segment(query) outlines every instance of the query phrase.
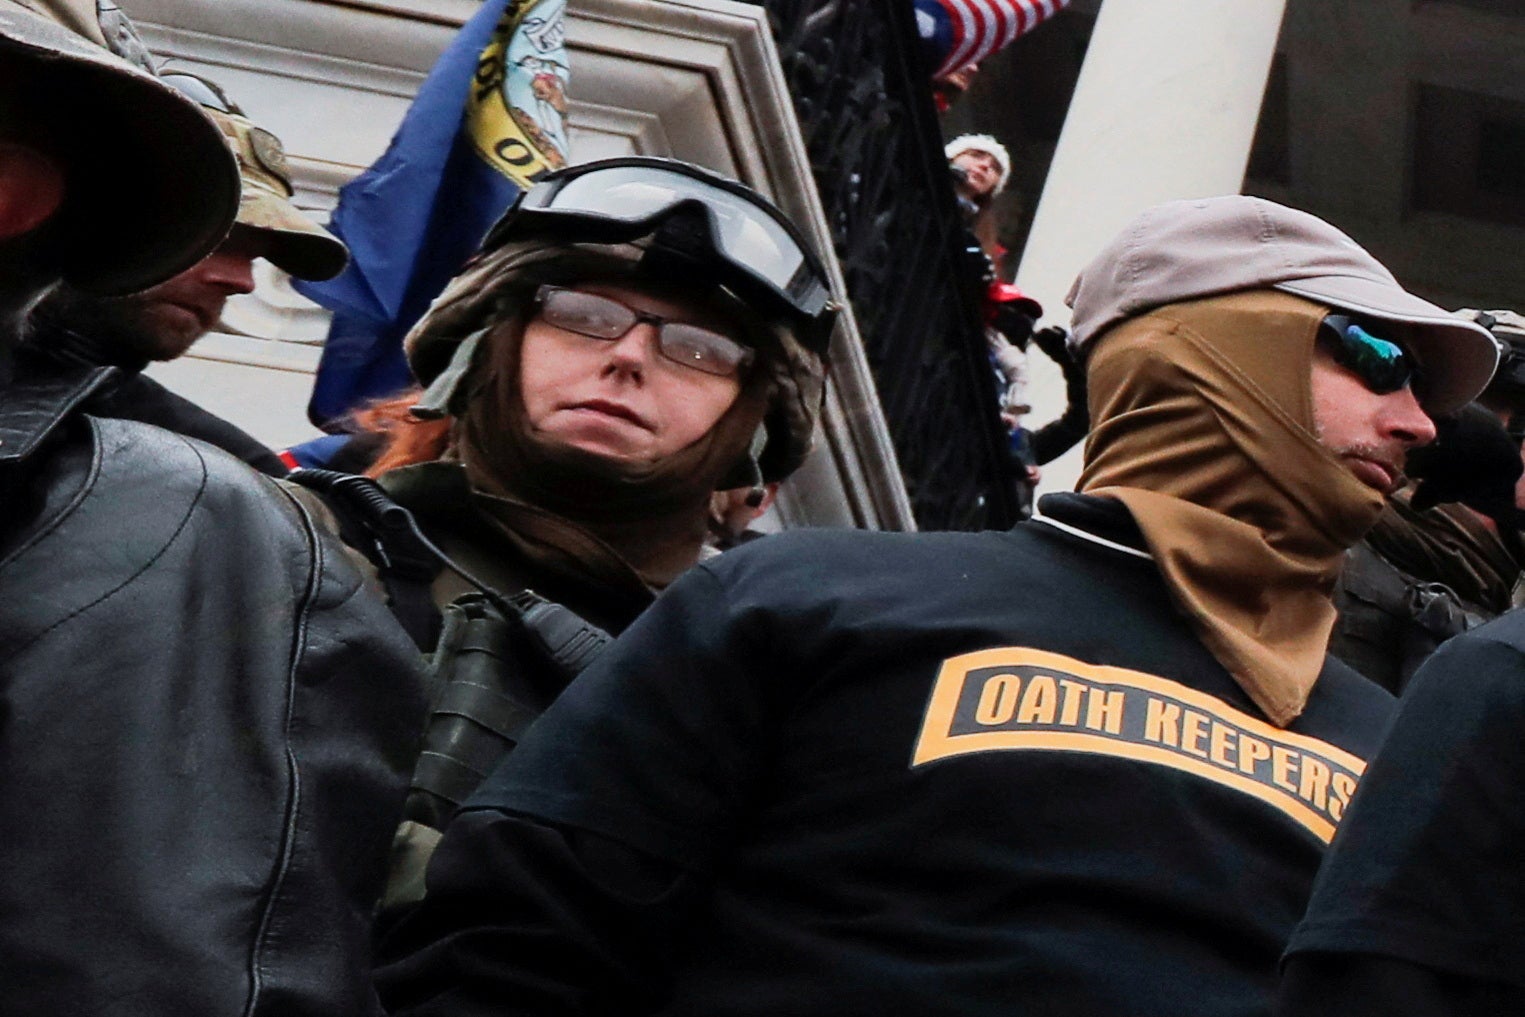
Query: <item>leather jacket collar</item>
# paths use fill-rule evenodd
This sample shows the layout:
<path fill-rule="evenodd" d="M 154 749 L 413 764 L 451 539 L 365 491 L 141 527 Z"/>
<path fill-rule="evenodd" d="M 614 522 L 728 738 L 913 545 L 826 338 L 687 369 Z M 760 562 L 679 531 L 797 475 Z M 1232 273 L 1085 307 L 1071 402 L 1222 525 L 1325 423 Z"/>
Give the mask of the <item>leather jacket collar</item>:
<path fill-rule="evenodd" d="M 126 352 L 122 343 L 107 341 L 93 335 L 83 333 L 43 318 L 33 326 L 32 332 L 26 340 L 26 348 L 40 357 L 57 362 L 90 366 L 115 366 L 126 376 L 138 375 L 149 366 L 149 358 Z"/>
<path fill-rule="evenodd" d="M 78 412 L 89 399 L 108 385 L 117 373 L 116 368 L 79 365 L 63 365 L 39 363 L 33 357 L 18 358 L 14 376 L 0 387 L 0 468 L 12 468 L 26 463 L 47 441 L 68 418 Z"/>

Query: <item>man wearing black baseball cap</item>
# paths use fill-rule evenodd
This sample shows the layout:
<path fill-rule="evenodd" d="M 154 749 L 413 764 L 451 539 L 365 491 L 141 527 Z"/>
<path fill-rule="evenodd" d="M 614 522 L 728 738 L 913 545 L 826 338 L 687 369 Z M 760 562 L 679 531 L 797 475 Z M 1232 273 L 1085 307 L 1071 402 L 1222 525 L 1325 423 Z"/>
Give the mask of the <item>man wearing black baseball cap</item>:
<path fill-rule="evenodd" d="M 389 944 L 382 991 L 395 1014 L 467 1017 L 505 1012 L 745 1015 L 933 1014 L 1238 1015 L 1269 1012 L 1278 955 L 1305 905 L 1314 874 L 1392 709 L 1391 697 L 1324 653 L 1334 612 L 1327 597 L 1343 552 L 1375 519 L 1408 451 L 1434 438 L 1432 417 L 1467 402 L 1485 383 L 1497 354 L 1487 333 L 1407 293 L 1375 260 L 1329 224 L 1277 204 L 1236 196 L 1161 206 L 1136 219 L 1084 270 L 1073 294 L 1075 341 L 1088 360 L 1092 421 L 1080 493 L 1043 498 L 1039 516 L 1008 533 L 916 535 L 794 531 L 730 552 L 687 573 L 564 693 L 453 821 L 432 859 L 423 909 Z"/>
<path fill-rule="evenodd" d="M 327 1015 L 377 1012 L 369 981 L 369 922 L 422 708 L 406 638 L 292 499 L 221 451 L 144 424 L 96 416 L 89 411 L 114 370 L 17 356 L 17 326 L 41 295 L 62 280 L 95 293 L 121 293 L 157 284 L 203 259 L 225 236 L 240 202 L 238 169 L 220 130 L 194 103 L 99 44 L 140 51 L 113 5 L 95 0 L 0 0 L 0 310 L 0 777 L 0 824 L 6 829 L 0 931 L 7 1011 L 31 1014 L 152 1015 Z"/>

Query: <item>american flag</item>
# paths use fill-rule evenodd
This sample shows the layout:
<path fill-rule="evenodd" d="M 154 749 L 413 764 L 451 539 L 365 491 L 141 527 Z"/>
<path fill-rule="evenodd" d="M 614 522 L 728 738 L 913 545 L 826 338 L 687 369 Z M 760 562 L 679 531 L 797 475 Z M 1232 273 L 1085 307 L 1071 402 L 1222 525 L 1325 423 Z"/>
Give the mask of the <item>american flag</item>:
<path fill-rule="evenodd" d="M 921 37 L 929 43 L 939 61 L 934 77 L 941 77 L 969 64 L 977 63 L 1052 16 L 1068 4 L 1070 0 L 915 0 L 916 15 Z"/>

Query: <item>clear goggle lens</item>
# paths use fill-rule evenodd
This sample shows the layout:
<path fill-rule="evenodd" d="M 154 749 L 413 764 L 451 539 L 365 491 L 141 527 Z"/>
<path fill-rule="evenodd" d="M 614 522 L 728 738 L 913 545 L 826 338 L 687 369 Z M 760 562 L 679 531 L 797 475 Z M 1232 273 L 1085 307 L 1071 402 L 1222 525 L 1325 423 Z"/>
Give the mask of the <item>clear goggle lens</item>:
<path fill-rule="evenodd" d="M 639 222 L 691 199 L 704 204 L 714 225 L 721 254 L 786 293 L 807 257 L 797 241 L 777 218 L 743 196 L 682 173 L 649 166 L 608 167 L 573 178 L 532 205 L 533 193 L 524 207 L 590 215 L 630 222 Z"/>

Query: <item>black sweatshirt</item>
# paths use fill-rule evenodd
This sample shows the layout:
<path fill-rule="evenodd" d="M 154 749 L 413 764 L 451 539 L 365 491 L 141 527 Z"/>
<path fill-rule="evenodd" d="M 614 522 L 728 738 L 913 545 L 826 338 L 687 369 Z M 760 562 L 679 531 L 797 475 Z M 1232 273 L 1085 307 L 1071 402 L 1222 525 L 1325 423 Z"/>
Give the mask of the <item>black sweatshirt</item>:
<path fill-rule="evenodd" d="M 429 871 L 430 898 L 385 946 L 380 985 L 388 1009 L 410 1015 L 666 1013 L 712 1017 L 867 1014 L 1221 1016 L 1269 1013 L 1278 956 L 1303 910 L 1319 859 L 1392 708 L 1388 694 L 1330 659 L 1303 715 L 1286 731 L 1270 725 L 1179 616 L 1126 511 L 1117 503 L 1067 494 L 1043 500 L 1051 521 L 1026 522 L 1009 533 L 905 535 L 818 531 L 784 533 L 730 553 L 687 574 L 563 695 L 449 829 Z"/>

